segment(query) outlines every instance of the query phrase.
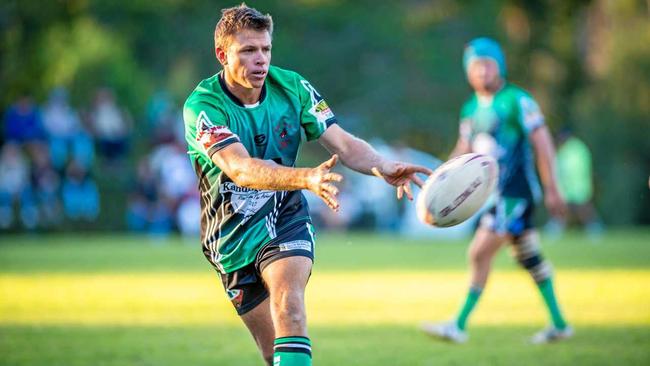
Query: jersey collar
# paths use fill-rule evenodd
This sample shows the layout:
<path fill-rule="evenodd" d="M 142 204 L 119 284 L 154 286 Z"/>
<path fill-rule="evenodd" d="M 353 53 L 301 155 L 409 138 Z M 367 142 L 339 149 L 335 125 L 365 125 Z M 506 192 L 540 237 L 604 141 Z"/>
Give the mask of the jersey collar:
<path fill-rule="evenodd" d="M 223 71 L 218 73 L 218 78 L 220 86 L 224 93 L 236 104 L 241 107 L 246 108 L 243 102 L 238 98 L 228 89 L 223 75 Z M 255 106 L 259 105 L 265 100 L 266 94 L 266 82 L 264 84 L 261 91 L 259 100 Z"/>

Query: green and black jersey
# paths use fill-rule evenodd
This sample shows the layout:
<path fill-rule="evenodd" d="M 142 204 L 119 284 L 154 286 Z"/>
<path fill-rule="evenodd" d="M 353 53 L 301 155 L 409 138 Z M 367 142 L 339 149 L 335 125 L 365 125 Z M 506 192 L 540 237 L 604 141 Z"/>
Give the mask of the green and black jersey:
<path fill-rule="evenodd" d="M 302 130 L 308 141 L 316 139 L 337 120 L 325 101 L 309 82 L 294 72 L 271 66 L 258 104 L 245 106 L 227 89 L 221 72 L 201 82 L 190 95 L 184 105 L 185 138 L 188 145 L 188 153 L 199 180 L 199 188 L 201 195 L 201 239 L 206 257 L 222 273 L 232 272 L 254 261 L 260 248 L 286 229 L 310 221 L 306 201 L 300 191 L 284 191 L 256 190 L 238 186 L 212 161 L 211 155 L 233 143 L 241 143 L 252 157 L 273 161 L 284 166 L 294 167 L 302 137 Z"/>

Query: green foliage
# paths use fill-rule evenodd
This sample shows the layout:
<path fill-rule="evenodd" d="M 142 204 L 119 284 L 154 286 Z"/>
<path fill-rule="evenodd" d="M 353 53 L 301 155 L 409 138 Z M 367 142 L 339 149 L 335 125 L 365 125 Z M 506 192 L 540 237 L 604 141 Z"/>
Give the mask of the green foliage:
<path fill-rule="evenodd" d="M 396 2 L 315 0 L 248 2 L 275 17 L 274 64 L 299 71 L 322 91 L 346 128 L 365 138 L 380 136 L 393 143 L 403 142 L 441 157 L 448 155 L 457 137 L 457 118 L 460 105 L 469 93 L 460 61 L 464 43 L 475 36 L 486 35 L 500 40 L 507 52 L 510 79 L 531 91 L 541 103 L 553 132 L 570 125 L 594 149 L 597 199 L 607 223 L 650 223 L 650 195 L 646 185 L 650 160 L 650 102 L 650 30 L 648 2 L 640 0 L 581 0 L 533 2 L 517 0 L 483 1 L 418 1 Z M 0 110 L 4 108 L 19 95 L 28 91 L 42 100 L 50 88 L 59 84 L 70 88 L 75 104 L 85 106 L 97 86 L 115 87 L 118 97 L 141 122 L 148 96 L 156 89 L 169 89 L 179 105 L 197 82 L 219 70 L 214 56 L 212 33 L 221 9 L 237 2 L 188 1 L 79 0 L 57 1 L 9 0 L 0 5 L 0 89 Z M 309 149 L 303 159 L 309 162 L 315 160 Z"/>

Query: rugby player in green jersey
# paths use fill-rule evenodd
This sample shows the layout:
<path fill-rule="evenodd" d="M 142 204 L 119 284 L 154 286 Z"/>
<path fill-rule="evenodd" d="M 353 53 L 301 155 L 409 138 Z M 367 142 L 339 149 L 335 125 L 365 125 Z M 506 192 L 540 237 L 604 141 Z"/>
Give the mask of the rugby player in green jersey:
<path fill-rule="evenodd" d="M 462 107 L 460 119 L 460 135 L 452 156 L 472 152 L 488 154 L 495 158 L 499 165 L 499 179 L 497 193 L 492 202 L 492 207 L 481 217 L 479 227 L 468 250 L 471 277 L 469 290 L 465 301 L 455 321 L 437 324 L 425 323 L 422 327 L 426 333 L 454 342 L 461 343 L 467 340 L 466 323 L 486 284 L 491 267 L 492 259 L 503 244 L 510 243 L 514 257 L 530 274 L 537 285 L 550 314 L 552 325 L 533 336 L 533 343 L 545 343 L 570 337 L 573 333 L 562 315 L 554 293 L 551 264 L 541 254 L 538 234 L 531 221 L 535 203 L 541 198 L 542 193 L 535 169 L 539 172 L 543 189 L 544 203 L 552 216 L 563 216 L 566 210 L 565 204 L 559 194 L 555 175 L 553 143 L 537 103 L 526 91 L 506 81 L 506 68 L 505 59 L 500 47 L 495 41 L 487 38 L 479 38 L 470 42 L 465 48 L 463 60 L 468 80 L 475 92 Z"/>
<path fill-rule="evenodd" d="M 314 246 L 314 234 L 305 198 L 300 190 L 308 190 L 319 196 L 333 210 L 339 210 L 336 183 L 343 177 L 331 171 L 340 157 L 343 164 L 359 173 L 380 175 L 388 183 L 397 187 L 398 199 L 405 195 L 412 200 L 411 182 L 421 186 L 422 182 L 415 173 L 431 174 L 427 168 L 384 159 L 366 142 L 351 135 L 338 125 L 334 115 L 323 98 L 310 83 L 299 74 L 270 65 L 273 23 L 272 18 L 242 4 L 236 7 L 224 9 L 214 33 L 216 56 L 224 70 L 199 83 L 184 104 L 185 135 L 191 161 L 198 176 L 201 199 L 201 238 L 204 255 L 219 273 L 227 294 L 241 318 L 250 331 L 266 363 L 280 366 L 311 365 L 311 343 L 308 337 L 304 304 L 304 290 L 312 269 Z M 316 168 L 296 168 L 295 164 L 302 133 L 310 140 L 316 140 L 334 155 Z"/>

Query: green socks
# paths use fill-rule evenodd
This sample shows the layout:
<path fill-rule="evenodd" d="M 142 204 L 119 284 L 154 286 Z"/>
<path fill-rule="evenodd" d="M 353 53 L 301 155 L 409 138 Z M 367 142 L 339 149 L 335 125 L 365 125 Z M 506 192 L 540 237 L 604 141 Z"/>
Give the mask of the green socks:
<path fill-rule="evenodd" d="M 469 291 L 464 305 L 461 310 L 456 320 L 456 324 L 460 330 L 464 331 L 466 327 L 466 323 L 468 318 L 475 306 L 482 292 L 481 288 L 471 286 Z"/>
<path fill-rule="evenodd" d="M 308 337 L 295 336 L 287 337 L 276 338 L 274 342 L 274 349 L 273 366 L 312 366 L 311 351 L 311 343 Z"/>
<path fill-rule="evenodd" d="M 549 278 L 537 283 L 540 292 L 542 296 L 550 314 L 552 322 L 555 328 L 562 330 L 567 326 L 566 322 L 563 317 L 559 308 L 555 295 L 552 278 Z"/>

